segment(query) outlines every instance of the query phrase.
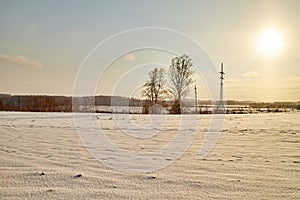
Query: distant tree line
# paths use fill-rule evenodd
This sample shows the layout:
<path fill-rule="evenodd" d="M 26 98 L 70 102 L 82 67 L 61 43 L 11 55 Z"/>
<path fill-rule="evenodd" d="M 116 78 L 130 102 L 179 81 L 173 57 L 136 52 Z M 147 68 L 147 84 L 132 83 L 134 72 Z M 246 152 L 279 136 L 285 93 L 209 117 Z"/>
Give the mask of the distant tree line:
<path fill-rule="evenodd" d="M 0 94 L 0 111 L 18 111 L 41 112 L 73 112 L 72 104 L 73 106 L 73 101 L 78 103 L 79 106 L 84 106 L 89 105 L 90 100 L 93 99 L 93 106 L 132 106 L 141 107 L 143 104 L 143 100 L 132 98 L 113 96 L 107 96 L 85 97 L 73 97 L 75 98 L 64 96 L 28 95 L 6 95 Z"/>
<path fill-rule="evenodd" d="M 56 96 L 44 96 L 38 95 L 32 96 L 34 95 L 23 96 L 17 95 L 11 96 L 13 95 L 7 95 L 3 96 L 4 95 L 0 96 L 0 110 L 3 111 L 20 111 L 41 112 L 71 112 L 72 110 L 72 97 Z"/>
<path fill-rule="evenodd" d="M 64 96 L 53 96 L 31 95 L 24 96 L 20 95 L 6 95 L 0 94 L 0 111 L 17 111 L 40 112 L 72 112 L 72 100 L 79 101 L 79 105 L 85 106 L 89 104 L 91 99 L 95 100 L 92 105 L 99 106 L 120 106 L 141 107 L 145 107 L 145 105 L 149 105 L 149 100 L 144 100 L 132 98 L 111 96 L 82 97 L 75 98 Z M 282 109 L 300 110 L 300 102 L 262 102 L 240 101 L 228 100 L 225 105 L 239 105 L 248 106 L 248 108 L 257 110 L 262 109 L 266 112 L 274 112 L 279 111 Z M 157 99 L 156 103 L 167 109 L 168 113 L 172 113 L 172 109 L 176 104 L 174 99 L 166 100 Z M 210 113 L 207 109 L 215 103 L 210 100 L 199 100 L 198 103 L 199 107 L 202 114 L 208 114 Z M 194 107 L 194 100 L 185 100 L 183 106 L 186 107 Z M 90 112 L 87 109 L 86 112 Z"/>

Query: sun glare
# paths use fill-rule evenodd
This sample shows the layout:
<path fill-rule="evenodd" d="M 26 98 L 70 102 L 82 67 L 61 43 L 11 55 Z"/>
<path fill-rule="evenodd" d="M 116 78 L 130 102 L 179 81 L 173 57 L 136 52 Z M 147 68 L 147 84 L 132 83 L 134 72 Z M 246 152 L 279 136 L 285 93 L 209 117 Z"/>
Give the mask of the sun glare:
<path fill-rule="evenodd" d="M 269 56 L 271 56 L 277 53 L 280 49 L 282 45 L 282 38 L 279 32 L 273 29 L 271 29 L 266 31 L 260 36 L 259 43 L 261 51 Z"/>

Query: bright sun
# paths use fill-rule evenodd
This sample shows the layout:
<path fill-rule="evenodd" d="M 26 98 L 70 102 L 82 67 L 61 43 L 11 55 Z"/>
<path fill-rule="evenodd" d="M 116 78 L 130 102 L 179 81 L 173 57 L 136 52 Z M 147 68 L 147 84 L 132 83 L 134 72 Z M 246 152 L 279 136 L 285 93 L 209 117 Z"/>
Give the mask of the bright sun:
<path fill-rule="evenodd" d="M 259 40 L 260 49 L 261 49 L 263 53 L 268 54 L 266 55 L 271 56 L 277 53 L 280 49 L 282 45 L 282 38 L 280 34 L 276 30 L 272 29 L 265 31 L 261 36 Z"/>

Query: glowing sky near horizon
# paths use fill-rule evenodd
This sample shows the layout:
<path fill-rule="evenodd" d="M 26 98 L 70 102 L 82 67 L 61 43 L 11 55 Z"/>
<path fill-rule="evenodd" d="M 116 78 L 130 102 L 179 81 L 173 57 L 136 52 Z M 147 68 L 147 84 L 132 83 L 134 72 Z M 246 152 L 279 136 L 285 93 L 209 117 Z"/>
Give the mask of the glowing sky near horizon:
<path fill-rule="evenodd" d="M 129 29 L 141 27 L 158 27 L 169 28 L 183 33 L 192 38 L 202 46 L 215 64 L 217 68 L 224 62 L 226 99 L 269 101 L 300 101 L 300 1 L 294 0 L 236 1 L 232 0 L 218 1 L 185 1 L 181 0 L 171 1 L 71 1 L 48 0 L 44 1 L 28 0 L 30 1 L 1 1 L 0 12 L 0 93 L 25 94 L 72 95 L 74 82 L 79 68 L 88 53 L 98 44 L 113 35 Z M 119 83 L 117 94 L 122 95 L 132 94 L 138 98 L 141 84 L 147 77 L 149 69 L 156 66 L 142 65 L 146 63 L 159 63 L 163 67 L 167 68 L 173 55 L 156 51 L 138 51 L 122 56 L 113 62 L 100 81 L 96 93 L 109 95 L 113 93 L 115 86 Z M 209 99 L 209 93 L 205 87 L 205 83 L 201 74 L 195 73 L 195 83 L 199 87 L 198 95 L 199 99 Z M 107 53 L 114 50 L 118 46 L 111 46 Z M 144 68 L 133 70 L 138 66 L 144 66 Z M 220 81 L 216 75 L 216 82 Z"/>

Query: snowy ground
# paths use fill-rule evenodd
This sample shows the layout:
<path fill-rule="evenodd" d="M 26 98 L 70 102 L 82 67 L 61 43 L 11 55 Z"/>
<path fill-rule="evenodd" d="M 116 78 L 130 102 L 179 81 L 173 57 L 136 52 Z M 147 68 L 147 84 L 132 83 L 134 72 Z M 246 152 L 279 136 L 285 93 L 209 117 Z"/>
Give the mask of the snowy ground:
<path fill-rule="evenodd" d="M 212 115 L 199 116 L 195 115 L 189 115 L 183 120 L 181 116 L 120 115 L 100 114 L 93 116 L 89 114 L 80 114 L 82 124 L 74 124 L 73 113 L 30 113 L 0 112 L 0 199 L 300 199 L 300 113 L 257 114 L 247 115 L 226 115 L 220 138 L 214 148 L 204 159 L 200 159 L 199 153 L 205 140 L 206 134 L 209 133 Z M 187 144 L 186 138 L 190 135 L 195 135 L 186 152 L 177 159 L 173 158 L 164 159 L 170 164 L 158 170 L 150 172 L 129 172 L 117 170 L 118 166 L 116 156 L 111 150 L 104 151 L 105 155 L 98 160 L 94 158 L 84 146 L 75 128 L 84 132 L 101 131 L 117 147 L 133 154 L 151 153 L 163 148 L 174 140 L 182 124 L 188 125 L 181 129 L 187 136 L 178 140 L 183 144 Z M 88 125 L 96 120 L 99 129 Z M 108 163 L 116 167 L 106 167 L 107 160 L 115 160 Z M 131 167 L 135 163 L 123 164 Z M 181 149 L 177 147 L 172 155 Z"/>

